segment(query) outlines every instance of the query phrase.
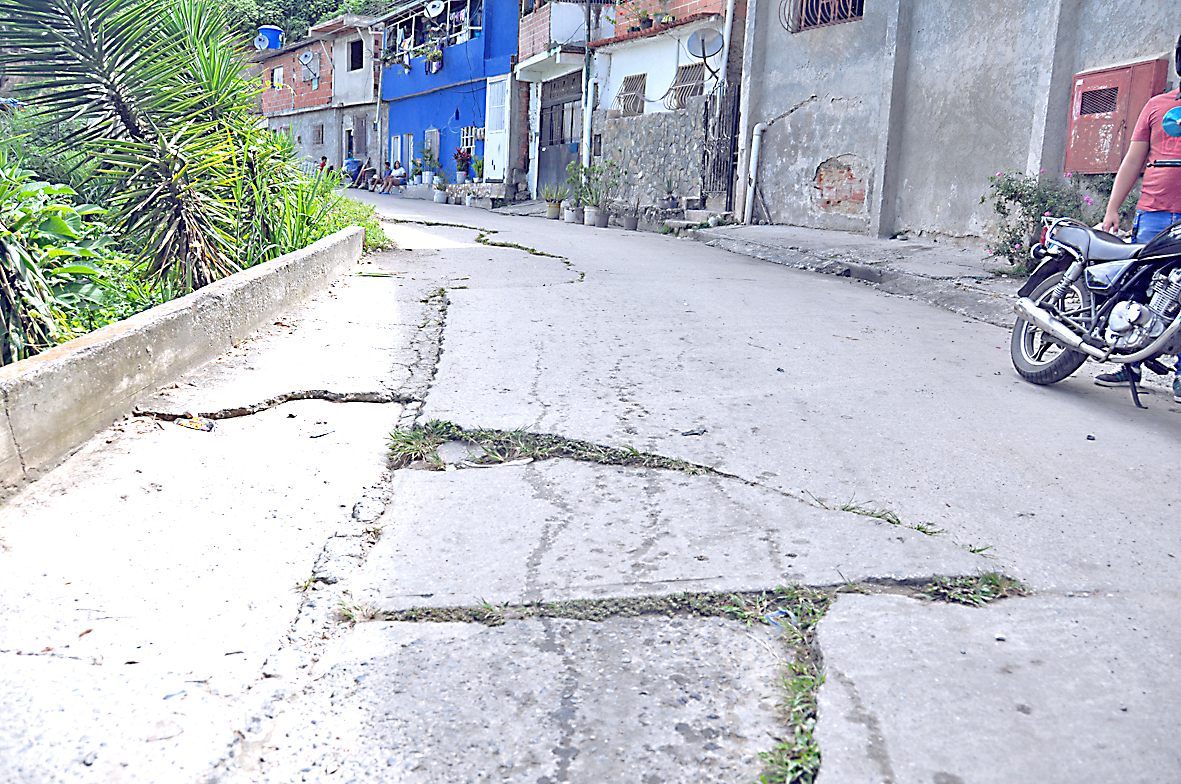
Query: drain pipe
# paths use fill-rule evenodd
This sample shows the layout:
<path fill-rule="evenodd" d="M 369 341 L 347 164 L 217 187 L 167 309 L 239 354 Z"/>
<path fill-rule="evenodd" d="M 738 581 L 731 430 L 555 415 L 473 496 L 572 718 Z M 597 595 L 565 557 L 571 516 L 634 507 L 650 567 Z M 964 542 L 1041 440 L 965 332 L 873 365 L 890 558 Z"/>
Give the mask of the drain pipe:
<path fill-rule="evenodd" d="M 757 176 L 762 137 L 764 132 L 769 128 L 769 124 L 761 122 L 754 126 L 745 200 L 744 217 L 743 223 L 748 225 L 752 222 L 755 199 L 755 189 L 757 182 Z"/>
<path fill-rule="evenodd" d="M 722 56 L 722 83 L 728 82 L 727 74 L 732 35 L 734 11 L 735 10 L 736 0 L 727 0 L 723 37 L 724 41 Z"/>
<path fill-rule="evenodd" d="M 754 203 L 762 136 L 768 128 L 776 122 L 792 114 L 799 109 L 817 99 L 818 95 L 814 94 L 808 98 L 798 103 L 790 109 L 767 122 L 760 122 L 754 126 L 747 182 L 747 187 L 745 195 L 744 216 L 743 224 L 750 224 L 753 218 Z"/>

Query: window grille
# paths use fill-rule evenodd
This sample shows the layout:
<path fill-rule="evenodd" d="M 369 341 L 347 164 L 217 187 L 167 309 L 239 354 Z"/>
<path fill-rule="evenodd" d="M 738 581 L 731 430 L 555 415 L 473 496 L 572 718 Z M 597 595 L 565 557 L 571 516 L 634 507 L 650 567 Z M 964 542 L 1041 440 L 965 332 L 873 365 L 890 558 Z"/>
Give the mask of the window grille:
<path fill-rule="evenodd" d="M 324 145 L 324 124 L 313 125 L 312 132 L 312 145 Z"/>
<path fill-rule="evenodd" d="M 1082 92 L 1081 98 L 1080 115 L 1104 114 L 1117 111 L 1119 87 L 1112 87 Z"/>
<path fill-rule="evenodd" d="M 475 150 L 476 130 L 476 126 L 467 126 L 460 129 L 460 148 L 473 155 Z"/>
<path fill-rule="evenodd" d="M 349 63 L 348 70 L 353 71 L 360 70 L 364 64 L 364 55 L 363 40 L 357 40 L 349 42 Z"/>
<path fill-rule="evenodd" d="M 670 110 L 684 109 L 687 105 L 689 98 L 704 94 L 705 72 L 704 63 L 696 63 L 678 67 L 675 78 L 666 95 L 665 106 Z"/>
<path fill-rule="evenodd" d="M 781 0 L 780 9 L 780 22 L 790 32 L 795 33 L 839 23 L 859 20 L 863 17 L 864 0 Z"/>
<path fill-rule="evenodd" d="M 435 154 L 437 158 L 439 151 L 440 135 L 438 129 L 431 128 L 425 131 L 425 149 Z"/>
<path fill-rule="evenodd" d="M 622 85 L 616 95 L 614 103 L 616 109 L 620 111 L 623 116 L 636 116 L 644 113 L 646 86 L 646 74 L 639 74 L 624 77 Z"/>

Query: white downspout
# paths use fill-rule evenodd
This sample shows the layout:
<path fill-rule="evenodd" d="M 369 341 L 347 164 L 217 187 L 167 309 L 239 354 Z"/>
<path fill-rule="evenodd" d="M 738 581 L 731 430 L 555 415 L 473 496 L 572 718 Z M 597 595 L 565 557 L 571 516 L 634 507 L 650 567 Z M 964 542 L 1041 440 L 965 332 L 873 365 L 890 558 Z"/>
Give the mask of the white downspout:
<path fill-rule="evenodd" d="M 723 36 L 724 40 L 721 69 L 722 69 L 722 77 L 721 81 L 724 83 L 728 82 L 727 76 L 729 56 L 730 51 L 733 25 L 733 19 L 736 0 L 727 0 L 726 13 Z"/>
<path fill-rule="evenodd" d="M 743 224 L 750 224 L 752 220 L 755 200 L 758 168 L 762 136 L 769 126 L 767 123 L 760 122 L 754 126 L 746 193 Z"/>

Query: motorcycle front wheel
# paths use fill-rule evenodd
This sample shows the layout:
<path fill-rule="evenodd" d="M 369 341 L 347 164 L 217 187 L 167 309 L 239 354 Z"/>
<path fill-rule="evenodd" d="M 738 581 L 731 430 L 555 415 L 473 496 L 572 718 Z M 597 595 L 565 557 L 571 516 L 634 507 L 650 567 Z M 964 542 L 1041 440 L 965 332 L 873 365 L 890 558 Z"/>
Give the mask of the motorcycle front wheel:
<path fill-rule="evenodd" d="M 1034 384 L 1047 385 L 1061 381 L 1073 373 L 1086 361 L 1087 355 L 1064 347 L 1052 340 L 1039 328 L 1019 318 L 1014 327 L 1011 342 L 1011 356 L 1015 369 L 1022 378 Z M 1032 293 L 1030 297 L 1037 305 L 1050 304 L 1054 305 L 1058 313 L 1075 321 L 1089 326 L 1091 313 L 1091 293 L 1078 281 L 1068 287 L 1060 302 L 1052 303 L 1047 302 L 1065 273 L 1059 273 L 1042 282 Z"/>

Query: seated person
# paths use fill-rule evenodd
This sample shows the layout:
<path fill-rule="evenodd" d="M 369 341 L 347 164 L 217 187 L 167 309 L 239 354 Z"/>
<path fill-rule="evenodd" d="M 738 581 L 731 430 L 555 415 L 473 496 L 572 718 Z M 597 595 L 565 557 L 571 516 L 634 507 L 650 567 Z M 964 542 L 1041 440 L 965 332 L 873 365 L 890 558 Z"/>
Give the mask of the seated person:
<path fill-rule="evenodd" d="M 393 169 L 389 169 L 387 163 L 387 173 L 382 183 L 382 192 L 389 194 L 393 187 L 405 186 L 406 176 L 405 169 L 401 166 L 400 161 L 395 161 Z"/>

